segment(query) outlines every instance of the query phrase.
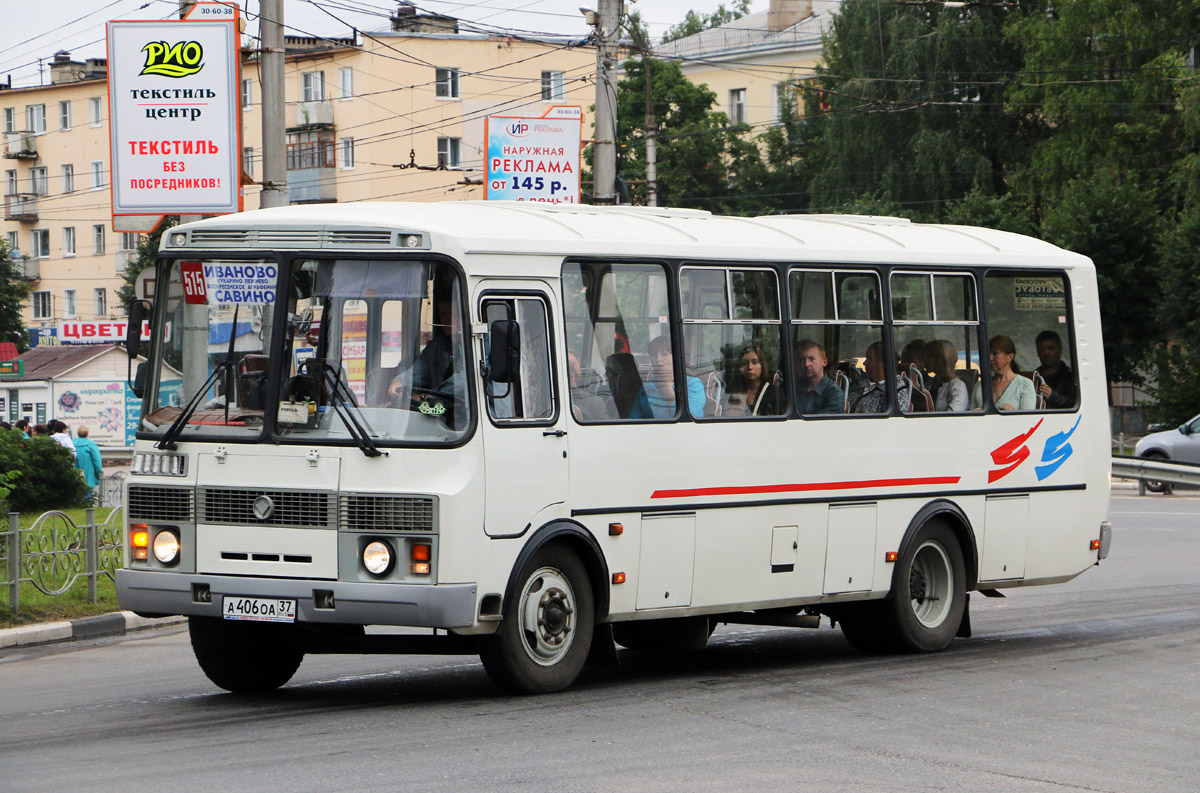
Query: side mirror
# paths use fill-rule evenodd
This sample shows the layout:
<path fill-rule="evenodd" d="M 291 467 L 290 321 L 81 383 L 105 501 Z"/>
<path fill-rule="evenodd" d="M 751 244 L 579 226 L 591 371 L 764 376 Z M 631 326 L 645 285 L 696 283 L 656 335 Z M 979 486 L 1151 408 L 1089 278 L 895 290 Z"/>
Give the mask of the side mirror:
<path fill-rule="evenodd" d="M 148 370 L 148 362 L 143 361 L 139 363 L 132 383 L 130 385 L 130 389 L 139 400 L 144 397 L 145 386 Z"/>
<path fill-rule="evenodd" d="M 130 361 L 138 357 L 140 345 L 142 325 L 151 312 L 153 306 L 146 300 L 134 300 L 130 307 L 125 344 Z"/>
<path fill-rule="evenodd" d="M 520 325 L 514 320 L 496 320 L 491 323 L 489 331 L 490 337 L 487 377 L 491 382 L 502 383 L 511 383 L 518 377 L 520 366 Z"/>

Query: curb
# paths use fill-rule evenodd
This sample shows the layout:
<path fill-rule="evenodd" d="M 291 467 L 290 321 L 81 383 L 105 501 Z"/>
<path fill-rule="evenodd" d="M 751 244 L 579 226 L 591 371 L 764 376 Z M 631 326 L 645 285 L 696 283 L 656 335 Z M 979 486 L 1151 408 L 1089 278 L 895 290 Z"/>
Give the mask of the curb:
<path fill-rule="evenodd" d="M 165 627 L 185 622 L 187 617 L 144 618 L 127 610 L 69 621 L 52 622 L 0 630 L 0 649 L 29 646 L 123 634 L 133 631 Z"/>

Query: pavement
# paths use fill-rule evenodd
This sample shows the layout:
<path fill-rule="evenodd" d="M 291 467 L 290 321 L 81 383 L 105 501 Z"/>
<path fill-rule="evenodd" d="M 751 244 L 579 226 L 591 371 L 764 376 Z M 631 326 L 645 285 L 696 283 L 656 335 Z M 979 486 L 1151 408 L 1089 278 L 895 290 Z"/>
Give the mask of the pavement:
<path fill-rule="evenodd" d="M 75 620 L 36 624 L 7 629 L 0 629 L 0 649 L 37 645 L 125 634 L 131 632 L 158 628 L 186 622 L 185 617 L 144 618 L 127 610 Z M 1126 495 L 1131 491 L 1136 493 L 1138 489 L 1138 480 L 1113 479 L 1112 490 Z"/>

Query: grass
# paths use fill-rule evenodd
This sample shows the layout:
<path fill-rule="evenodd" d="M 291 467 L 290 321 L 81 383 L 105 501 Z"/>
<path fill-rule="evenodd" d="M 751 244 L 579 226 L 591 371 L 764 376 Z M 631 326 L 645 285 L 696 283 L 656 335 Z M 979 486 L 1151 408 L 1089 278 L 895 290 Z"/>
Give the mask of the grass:
<path fill-rule="evenodd" d="M 80 575 L 70 590 L 58 596 L 45 595 L 32 584 L 27 582 L 20 584 L 20 612 L 14 614 L 10 607 L 7 571 L 6 566 L 0 574 L 0 629 L 39 623 L 74 619 L 108 613 L 118 609 L 114 583 L 107 575 L 97 575 L 97 603 L 88 600 L 88 583 L 85 576 Z M 81 529 L 86 523 L 86 509 L 68 509 L 62 511 Z M 43 512 L 21 513 L 19 526 L 23 529 L 29 529 Z M 40 536 L 45 537 L 55 525 L 63 526 L 61 519 L 42 524 Z M 110 515 L 111 508 L 97 508 L 95 514 L 97 523 L 101 523 Z M 5 521 L 2 530 L 7 531 L 8 527 Z"/>

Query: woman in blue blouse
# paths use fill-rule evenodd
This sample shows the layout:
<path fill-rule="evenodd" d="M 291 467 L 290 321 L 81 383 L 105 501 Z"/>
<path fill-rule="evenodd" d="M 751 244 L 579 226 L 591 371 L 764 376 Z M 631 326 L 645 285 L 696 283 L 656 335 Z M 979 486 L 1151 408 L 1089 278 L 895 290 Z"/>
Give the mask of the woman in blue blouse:
<path fill-rule="evenodd" d="M 993 395 L 995 404 L 1001 411 L 1027 411 L 1036 409 L 1036 396 L 1032 380 L 1022 375 L 1016 363 L 1015 345 L 1010 337 L 1003 335 L 996 335 L 991 338 L 989 342 Z M 983 405 L 981 383 L 977 383 L 972 394 L 972 408 L 981 409 Z"/>

